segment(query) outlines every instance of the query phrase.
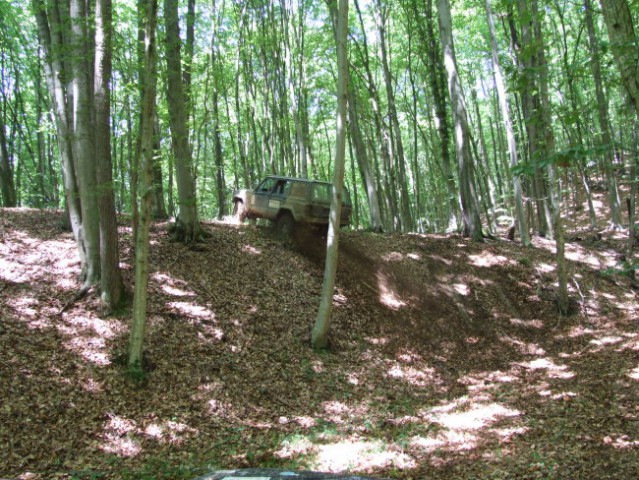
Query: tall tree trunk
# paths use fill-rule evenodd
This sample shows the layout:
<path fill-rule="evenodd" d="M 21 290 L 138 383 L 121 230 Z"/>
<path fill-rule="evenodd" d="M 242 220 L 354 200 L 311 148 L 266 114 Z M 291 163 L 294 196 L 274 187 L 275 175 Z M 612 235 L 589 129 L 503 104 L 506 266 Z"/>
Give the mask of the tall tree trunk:
<path fill-rule="evenodd" d="M 2 196 L 2 202 L 5 207 L 15 207 L 17 204 L 16 192 L 13 175 L 13 170 L 9 154 L 5 130 L 5 126 L 0 123 L 0 188 Z"/>
<path fill-rule="evenodd" d="M 188 243 L 200 240 L 202 233 L 198 218 L 195 189 L 195 181 L 192 168 L 192 154 L 189 139 L 186 102 L 182 77 L 182 65 L 180 53 L 180 41 L 178 15 L 178 0 L 164 0 L 165 31 L 167 70 L 167 94 L 173 149 L 175 157 L 175 167 L 178 192 L 179 214 L 176 220 L 175 235 L 178 240 Z"/>
<path fill-rule="evenodd" d="M 153 164 L 153 212 L 152 217 L 156 220 L 165 220 L 169 218 L 169 215 L 166 209 L 165 204 L 164 190 L 162 168 L 160 162 L 154 161 Z M 161 134 L 159 121 L 159 117 L 156 110 L 154 117 L 154 129 L 153 146 L 155 154 L 159 156 L 161 149 Z"/>
<path fill-rule="evenodd" d="M 599 40 L 596 34 L 593 13 L 592 0 L 584 0 L 584 7 L 586 23 L 588 34 L 590 54 L 590 64 L 595 85 L 595 90 L 597 103 L 600 132 L 600 141 L 605 149 L 605 154 L 604 158 L 605 172 L 611 216 L 610 221 L 610 226 L 615 229 L 619 227 L 621 223 L 621 201 L 614 169 L 615 158 L 613 144 L 610 127 L 609 116 L 608 103 L 604 93 L 601 69 L 601 64 L 599 46 Z"/>
<path fill-rule="evenodd" d="M 157 12 L 157 0 L 140 0 L 139 7 L 142 12 L 140 16 L 144 24 L 145 40 L 145 50 L 144 89 L 140 129 L 142 192 L 138 231 L 136 242 L 134 299 L 133 304 L 133 317 L 130 335 L 128 353 L 128 363 L 129 369 L 133 374 L 140 375 L 142 371 L 144 336 L 146 321 L 147 291 L 149 272 L 148 254 L 149 250 L 149 234 L 152 210 L 153 195 L 152 190 L 153 177 L 152 168 L 154 155 L 153 142 L 154 120 L 157 74 L 155 46 L 155 32 Z"/>
<path fill-rule="evenodd" d="M 70 223 L 78 249 L 81 265 L 81 277 L 85 288 L 99 281 L 100 269 L 99 234 L 97 200 L 95 193 L 95 174 L 93 142 L 92 85 L 90 79 L 93 66 L 90 60 L 92 54 L 87 44 L 87 16 L 83 5 L 74 0 L 71 4 L 57 1 L 52 3 L 49 9 L 42 0 L 32 0 L 41 45 L 45 55 L 45 76 L 53 107 L 65 189 L 66 201 Z M 72 29 L 64 27 L 71 18 Z"/>
<path fill-rule="evenodd" d="M 325 348 L 328 343 L 328 335 L 332 310 L 333 296 L 337 267 L 340 220 L 345 164 L 348 81 L 348 54 L 347 50 L 348 32 L 348 0 L 339 0 L 339 9 L 334 23 L 336 23 L 337 62 L 338 68 L 337 91 L 337 117 L 336 140 L 336 154 L 333 181 L 333 192 L 331 205 L 329 229 L 327 240 L 327 250 L 321 301 L 315 324 L 312 332 L 311 343 L 314 348 Z M 336 0 L 326 0 L 331 3 Z"/>
<path fill-rule="evenodd" d="M 100 240 L 101 277 L 101 293 L 103 301 L 112 309 L 117 309 L 122 301 L 124 288 L 119 263 L 117 223 L 113 190 L 110 126 L 110 98 L 109 81 L 111 77 L 112 64 L 111 60 L 112 42 L 112 5 L 111 0 L 96 0 L 96 45 L 94 86 L 95 92 L 95 113 L 96 123 L 95 144 L 97 175 L 97 189 L 99 214 Z"/>
<path fill-rule="evenodd" d="M 611 46 L 611 50 L 618 68 L 625 90 L 638 118 L 639 118 L 639 43 L 636 34 L 630 7 L 627 0 L 600 0 Z"/>
<path fill-rule="evenodd" d="M 544 158 L 546 146 L 545 140 L 544 116 L 540 80 L 542 67 L 540 58 L 543 45 L 539 45 L 536 37 L 535 28 L 537 11 L 536 2 L 532 4 L 526 0 L 518 0 L 517 4 L 521 30 L 521 47 L 518 39 L 512 15 L 509 17 L 513 42 L 518 50 L 518 65 L 521 77 L 521 84 L 526 86 L 521 92 L 522 108 L 528 141 L 528 159 L 534 167 L 532 182 L 532 187 L 535 196 L 537 228 L 539 233 L 542 237 L 553 238 L 553 217 L 551 213 L 550 194 L 547 176 L 538 164 L 539 159 Z"/>
<path fill-rule="evenodd" d="M 39 40 L 44 53 L 45 60 L 44 65 L 46 83 L 52 103 L 57 134 L 58 150 L 62 169 L 65 197 L 65 206 L 68 213 L 69 223 L 77 245 L 80 259 L 82 266 L 86 261 L 86 256 L 81 235 L 81 219 L 80 204 L 71 144 L 70 122 L 71 116 L 68 107 L 67 100 L 72 100 L 67 93 L 66 83 L 70 75 L 68 61 L 69 48 L 65 44 L 64 34 L 68 31 L 62 28 L 60 14 L 65 15 L 68 19 L 68 10 L 60 12 L 58 8 L 52 8 L 49 16 L 44 0 L 31 0 L 38 28 Z"/>
<path fill-rule="evenodd" d="M 636 243 L 638 239 L 636 221 L 636 202 L 638 190 L 639 158 L 639 127 L 636 123 L 633 129 L 633 135 L 634 151 L 630 171 L 630 182 L 631 186 L 629 194 L 626 200 L 629 226 L 628 241 L 626 251 L 626 257 L 630 270 L 629 276 L 634 283 L 637 280 L 636 275 L 637 265 L 634 264 L 633 257 Z"/>
<path fill-rule="evenodd" d="M 92 110 L 93 92 L 91 80 L 93 67 L 91 60 L 92 56 L 87 43 L 89 14 L 86 10 L 86 4 L 81 0 L 71 0 L 70 5 L 71 36 L 70 44 L 74 52 L 72 60 L 72 84 L 74 99 L 72 113 L 72 146 L 79 192 L 82 221 L 82 235 L 86 258 L 83 271 L 85 287 L 100 282 L 100 239 L 99 214 L 96 190 L 96 165 L 94 161 L 95 149 L 94 113 Z"/>
<path fill-rule="evenodd" d="M 357 105 L 353 88 L 352 83 L 349 83 L 348 98 L 348 105 L 349 121 L 348 125 L 353 143 L 355 148 L 355 154 L 362 177 L 368 201 L 370 220 L 370 227 L 372 231 L 380 232 L 383 230 L 383 226 L 377 188 L 368 157 L 367 151 L 362 137 L 362 133 L 359 126 L 359 118 L 357 114 Z"/>
<path fill-rule="evenodd" d="M 399 209 L 402 231 L 411 231 L 414 227 L 408 190 L 408 183 L 406 171 L 404 148 L 397 112 L 388 57 L 386 41 L 386 28 L 388 9 L 388 5 L 382 5 L 381 0 L 377 0 L 377 18 L 380 41 L 382 71 L 388 106 L 388 114 L 390 121 L 392 132 L 392 138 L 394 146 L 392 159 L 393 163 L 392 168 L 397 171 L 397 179 L 400 201 Z"/>
<path fill-rule="evenodd" d="M 354 0 L 354 4 L 359 20 L 360 25 L 363 35 L 362 45 L 363 53 L 363 60 L 366 73 L 367 87 L 373 111 L 376 140 L 378 148 L 372 149 L 373 152 L 379 150 L 381 154 L 382 175 L 376 175 L 383 187 L 376 190 L 382 192 L 385 200 L 387 217 L 386 222 L 387 226 L 394 230 L 398 228 L 397 191 L 395 187 L 395 178 L 391 163 L 391 135 L 384 121 L 380 108 L 380 97 L 371 68 L 365 27 L 358 1 Z"/>
<path fill-rule="evenodd" d="M 406 15 L 413 15 L 417 20 L 417 28 L 422 45 L 421 52 L 428 52 L 424 62 L 428 69 L 435 113 L 438 121 L 438 137 L 441 153 L 441 166 L 448 195 L 448 204 L 449 208 L 447 230 L 456 231 L 460 223 L 460 210 L 458 189 L 455 180 L 452 165 L 450 147 L 450 125 L 447 110 L 448 110 L 445 92 L 446 88 L 446 73 L 442 62 L 441 45 L 435 34 L 432 0 L 427 0 L 423 6 L 418 0 L 411 0 L 411 9 Z M 421 21 L 422 13 L 426 20 Z"/>
<path fill-rule="evenodd" d="M 445 65 L 447 73 L 449 94 L 455 127 L 456 151 L 458 166 L 459 183 L 462 212 L 463 235 L 480 241 L 483 237 L 477 197 L 475 190 L 474 167 L 470 147 L 470 140 L 466 108 L 461 83 L 458 75 L 453 38 L 449 0 L 437 0 L 437 6 L 439 17 L 439 25 Z"/>
<path fill-rule="evenodd" d="M 494 22 L 490 4 L 490 0 L 486 0 L 485 4 L 491 48 L 491 54 L 495 84 L 503 123 L 505 127 L 511 168 L 516 166 L 519 162 L 518 158 L 517 147 L 510 114 L 504 78 L 500 66 L 498 56 L 498 49 L 496 40 Z M 518 230 L 523 245 L 528 246 L 531 245 L 527 221 L 522 198 L 522 181 L 520 176 L 514 174 L 513 179 L 513 186 L 515 206 L 515 213 Z"/>

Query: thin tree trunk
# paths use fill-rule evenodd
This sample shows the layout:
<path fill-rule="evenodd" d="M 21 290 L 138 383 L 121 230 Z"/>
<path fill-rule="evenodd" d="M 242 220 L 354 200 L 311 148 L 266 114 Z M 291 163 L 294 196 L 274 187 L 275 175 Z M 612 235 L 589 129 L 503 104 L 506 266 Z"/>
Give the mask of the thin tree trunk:
<path fill-rule="evenodd" d="M 73 108 L 71 114 L 73 118 L 72 129 L 72 147 L 81 208 L 83 246 L 86 256 L 86 262 L 83 268 L 83 274 L 85 287 L 96 284 L 100 281 L 100 241 L 99 214 L 96 190 L 96 165 L 93 158 L 95 151 L 95 133 L 92 129 L 93 124 L 91 71 L 93 67 L 90 60 L 92 56 L 87 46 L 87 29 L 88 13 L 82 0 L 71 0 L 70 5 L 71 34 L 70 44 L 74 51 L 72 59 L 72 86 L 74 94 Z"/>
<path fill-rule="evenodd" d="M 614 229 L 618 228 L 621 223 L 621 216 L 620 207 L 621 201 L 619 193 L 617 181 L 614 170 L 614 163 L 615 159 L 609 119 L 608 102 L 604 93 L 602 77 L 599 44 L 599 40 L 596 34 L 593 15 L 592 0 L 584 0 L 584 5 L 585 17 L 588 34 L 590 54 L 590 64 L 595 85 L 595 90 L 600 131 L 600 143 L 605 148 L 604 163 L 604 168 L 607 186 L 611 217 L 610 220 L 610 226 Z"/>
<path fill-rule="evenodd" d="M 494 22 L 490 4 L 490 0 L 486 0 L 485 4 L 491 48 L 492 63 L 496 89 L 500 107 L 502 120 L 505 126 L 511 168 L 516 166 L 519 162 L 518 158 L 517 147 L 510 114 L 504 78 L 501 69 L 498 58 L 498 49 L 496 40 Z M 513 186 L 515 206 L 515 213 L 518 230 L 523 246 L 529 246 L 531 245 L 522 196 L 522 183 L 521 178 L 517 175 L 513 175 Z"/>
<path fill-rule="evenodd" d="M 422 45 L 421 51 L 428 53 L 423 62 L 427 65 L 434 105 L 435 114 L 438 121 L 438 138 L 441 151 L 441 163 L 445 183 L 447 188 L 449 212 L 447 230 L 456 231 L 460 223 L 460 210 L 458 189 L 454 177 L 450 149 L 450 141 L 451 137 L 449 119 L 447 113 L 447 104 L 445 92 L 446 86 L 446 73 L 442 63 L 441 44 L 435 35 L 432 0 L 427 0 L 423 6 L 416 0 L 411 0 L 411 13 L 417 20 L 422 16 L 419 14 L 423 11 L 426 20 L 424 24 L 418 21 L 417 26 Z"/>
<path fill-rule="evenodd" d="M 312 331 L 311 342 L 314 348 L 325 348 L 328 344 L 328 335 L 332 310 L 333 296 L 337 267 L 340 220 L 345 161 L 348 83 L 348 55 L 347 51 L 348 29 L 348 0 L 339 0 L 339 8 L 336 19 L 334 19 L 336 33 L 338 74 L 337 87 L 337 118 L 336 141 L 336 155 L 333 182 L 333 192 L 331 205 L 329 229 L 327 240 L 327 251 L 321 301 L 315 324 Z M 330 2 L 335 0 L 326 0 Z"/>
<path fill-rule="evenodd" d="M 130 335 L 128 354 L 128 367 L 132 374 L 140 375 L 142 371 L 144 336 L 146 321 L 147 289 L 149 274 L 148 254 L 149 250 L 149 234 L 153 199 L 152 188 L 153 179 L 152 168 L 154 155 L 153 146 L 153 136 L 157 73 L 155 47 L 155 31 L 157 12 L 157 0 L 140 0 L 139 7 L 143 12 L 140 16 L 144 23 L 145 39 L 145 50 L 144 89 L 140 130 L 141 148 L 141 170 L 143 187 L 139 220 L 138 233 L 135 246 L 136 250 L 135 261 L 135 282 L 133 308 L 133 317 Z"/>
<path fill-rule="evenodd" d="M 95 113 L 96 123 L 95 144 L 97 175 L 97 189 L 99 214 L 100 240 L 101 277 L 101 292 L 102 300 L 112 309 L 118 308 L 123 298 L 124 288 L 119 263 L 119 256 L 117 226 L 113 188 L 111 152 L 110 121 L 110 98 L 109 81 L 111 77 L 112 64 L 111 60 L 112 42 L 112 5 L 111 0 L 96 0 L 96 45 L 94 86 L 95 92 Z"/>
<path fill-rule="evenodd" d="M 349 121 L 348 125 L 355 150 L 355 154 L 363 181 L 368 201 L 370 221 L 370 227 L 372 231 L 381 232 L 383 229 L 383 225 L 376 184 L 370 164 L 365 144 L 362 137 L 362 133 L 359 127 L 359 118 L 357 114 L 357 105 L 352 84 L 349 83 L 348 102 Z"/>
<path fill-rule="evenodd" d="M 165 220 L 169 218 L 165 205 L 162 168 L 160 162 L 154 161 L 153 164 L 153 213 L 152 217 L 156 220 Z M 154 129 L 153 146 L 155 154 L 159 156 L 161 149 L 161 133 L 160 129 L 159 118 L 156 110 L 154 117 Z"/>
<path fill-rule="evenodd" d="M 634 146 L 634 150 L 630 172 L 630 182 L 631 186 L 629 196 L 626 200 L 627 208 L 628 212 L 629 228 L 628 240 L 626 252 L 626 260 L 629 265 L 630 271 L 629 275 L 633 282 L 636 281 L 636 274 L 637 266 L 634 262 L 634 251 L 638 236 L 636 222 L 636 202 L 638 190 L 637 182 L 639 181 L 638 177 L 639 159 L 639 127 L 635 124 L 633 131 Z"/>
<path fill-rule="evenodd" d="M 62 17 L 67 21 L 69 17 L 68 5 L 64 3 L 56 4 L 48 11 L 45 3 L 41 0 L 32 0 L 40 42 L 45 58 L 44 66 L 46 83 L 52 103 L 57 134 L 58 150 L 62 167 L 66 206 L 68 213 L 69 225 L 72 231 L 76 242 L 83 271 L 87 262 L 87 254 L 84 244 L 84 236 L 82 226 L 82 218 L 75 163 L 73 158 L 71 122 L 73 116 L 69 106 L 73 101 L 73 95 L 67 84 L 72 77 L 70 69 L 68 37 L 68 29 L 62 27 Z"/>
<path fill-rule="evenodd" d="M 463 235 L 480 241 L 483 237 L 477 197 L 475 190 L 474 170 L 473 161 L 470 149 L 470 141 L 466 108 L 461 84 L 458 74 L 453 39 L 449 0 L 437 0 L 437 6 L 439 17 L 440 35 L 443 49 L 444 61 L 448 77 L 448 87 L 455 126 L 456 150 L 458 165 L 459 184 L 462 212 Z"/>
<path fill-rule="evenodd" d="M 377 191 L 382 192 L 387 206 L 386 211 L 388 217 L 386 222 L 394 231 L 398 226 L 397 195 L 397 188 L 394 187 L 395 181 L 394 174 L 391 163 L 392 162 L 390 150 L 391 146 L 390 139 L 391 135 L 382 117 L 380 109 L 380 98 L 371 68 L 366 37 L 366 32 L 358 0 L 354 0 L 354 5 L 357 12 L 362 33 L 364 34 L 362 42 L 364 67 L 366 72 L 367 88 L 370 96 L 373 112 L 376 140 L 379 147 L 370 151 L 380 151 L 383 176 L 376 175 L 385 188 L 378 188 Z"/>
<path fill-rule="evenodd" d="M 401 222 L 400 221 L 402 231 L 411 231 L 414 227 L 408 190 L 408 183 L 406 171 L 404 149 L 395 100 L 392 83 L 392 77 L 390 72 L 386 41 L 386 29 L 388 5 L 382 5 L 381 0 L 377 0 L 377 4 L 378 28 L 380 40 L 381 58 L 382 70 L 388 106 L 388 114 L 391 126 L 393 139 L 394 149 L 393 167 L 396 167 L 398 175 L 397 179 L 399 194 L 399 210 Z"/>

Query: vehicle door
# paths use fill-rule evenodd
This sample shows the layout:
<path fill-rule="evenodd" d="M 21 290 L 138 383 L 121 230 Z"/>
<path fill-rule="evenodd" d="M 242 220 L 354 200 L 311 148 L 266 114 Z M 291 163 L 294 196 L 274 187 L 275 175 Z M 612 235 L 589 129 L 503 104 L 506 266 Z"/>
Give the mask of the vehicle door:
<path fill-rule="evenodd" d="M 269 210 L 269 201 L 278 179 L 271 177 L 267 177 L 259 183 L 257 187 L 254 190 L 252 198 L 251 197 L 249 208 L 252 215 L 259 218 L 271 218 L 268 216 Z"/>
<path fill-rule="evenodd" d="M 284 204 L 287 197 L 290 191 L 290 182 L 285 179 L 277 179 L 269 197 L 267 205 L 267 213 L 266 217 L 273 220 L 277 218 L 278 213 Z"/>

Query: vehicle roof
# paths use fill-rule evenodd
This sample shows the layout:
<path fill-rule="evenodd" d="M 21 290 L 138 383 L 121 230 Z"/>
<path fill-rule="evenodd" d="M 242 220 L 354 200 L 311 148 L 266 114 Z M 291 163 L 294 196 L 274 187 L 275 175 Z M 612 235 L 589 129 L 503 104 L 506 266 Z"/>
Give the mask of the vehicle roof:
<path fill-rule="evenodd" d="M 332 183 L 330 182 L 317 180 L 299 177 L 291 177 L 275 175 L 268 175 L 263 178 L 272 178 L 280 180 L 294 181 L 311 183 L 330 184 Z"/>

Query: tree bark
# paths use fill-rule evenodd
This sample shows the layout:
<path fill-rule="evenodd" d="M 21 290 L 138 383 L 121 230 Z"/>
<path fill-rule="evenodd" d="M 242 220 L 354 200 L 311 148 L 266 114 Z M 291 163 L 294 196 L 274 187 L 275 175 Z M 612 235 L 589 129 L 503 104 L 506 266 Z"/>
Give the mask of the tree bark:
<path fill-rule="evenodd" d="M 553 221 L 550 202 L 550 187 L 545 173 L 538 165 L 539 160 L 545 157 L 546 146 L 545 139 L 544 115 L 541 97 L 541 50 L 544 46 L 538 44 L 535 31 L 537 8 L 536 2 L 532 3 L 527 0 L 518 0 L 517 5 L 521 29 L 521 44 L 520 46 L 512 16 L 508 17 L 510 21 L 512 39 L 517 49 L 518 66 L 521 79 L 521 84 L 525 86 L 520 93 L 525 127 L 527 135 L 528 159 L 534 169 L 532 177 L 532 188 L 535 197 L 537 228 L 540 236 L 553 238 Z"/>
<path fill-rule="evenodd" d="M 599 46 L 599 40 L 596 34 L 593 13 L 592 0 L 584 0 L 584 5 L 585 17 L 588 34 L 590 54 L 591 60 L 590 64 L 595 85 L 595 90 L 600 131 L 600 139 L 601 145 L 605 148 L 604 163 L 604 168 L 606 179 L 611 216 L 610 221 L 610 226 L 617 229 L 621 223 L 621 201 L 617 181 L 614 170 L 615 157 L 609 119 L 608 103 L 604 93 Z"/>
<path fill-rule="evenodd" d="M 388 57 L 386 42 L 386 37 L 387 5 L 382 5 L 381 0 L 377 0 L 377 18 L 379 35 L 380 39 L 381 59 L 382 70 L 388 106 L 388 115 L 390 120 L 392 135 L 392 142 L 394 145 L 392 162 L 393 161 L 392 169 L 397 171 L 397 179 L 399 195 L 399 200 L 400 226 L 402 231 L 413 231 L 414 225 L 410 204 L 410 200 L 408 190 L 408 183 L 406 171 L 404 149 L 393 89 Z"/>
<path fill-rule="evenodd" d="M 447 73 L 449 94 L 455 127 L 456 151 L 458 165 L 459 185 L 462 210 L 462 232 L 464 236 L 477 240 L 483 239 L 477 196 L 475 191 L 474 168 L 473 161 L 470 149 L 470 140 L 466 108 L 461 83 L 458 75 L 453 38 L 449 0 L 437 0 L 440 32 L 444 58 L 444 63 Z"/>
<path fill-rule="evenodd" d="M 368 45 L 366 39 L 366 32 L 358 0 L 354 0 L 354 4 L 359 20 L 363 36 L 362 42 L 363 58 L 364 66 L 366 73 L 367 87 L 373 112 L 377 148 L 370 150 L 375 151 L 379 150 L 381 155 L 381 169 L 383 173 L 377 177 L 383 187 L 378 188 L 377 191 L 382 193 L 386 206 L 386 214 L 385 218 L 387 227 L 392 230 L 396 230 L 399 226 L 397 206 L 397 188 L 395 188 L 395 178 L 391 163 L 392 162 L 390 150 L 391 147 L 390 140 L 391 135 L 384 121 L 380 108 L 380 96 L 371 70 L 368 49 Z"/>
<path fill-rule="evenodd" d="M 72 104 L 72 148 L 81 207 L 83 247 L 86 255 L 86 262 L 83 269 L 83 274 L 85 286 L 96 284 L 100 282 L 100 243 L 99 214 L 96 190 L 96 166 L 94 161 L 95 149 L 94 113 L 92 109 L 93 92 L 91 80 L 93 66 L 90 61 L 92 56 L 87 44 L 88 34 L 88 14 L 85 3 L 81 0 L 70 0 L 70 14 L 71 28 L 70 45 L 74 52 L 71 63 L 72 67 L 72 75 L 71 84 L 74 100 Z"/>
<path fill-rule="evenodd" d="M 16 192 L 13 175 L 13 170 L 8 150 L 5 129 L 4 125 L 0 124 L 0 188 L 2 196 L 2 202 L 5 207 L 13 207 L 17 206 L 17 201 Z"/>
<path fill-rule="evenodd" d="M 145 49 L 144 88 L 140 131 L 142 192 L 138 231 L 135 247 L 136 251 L 135 260 L 135 280 L 132 324 L 130 334 L 128 353 L 128 366 L 131 373 L 135 375 L 141 375 L 143 367 L 143 349 L 146 318 L 147 291 L 149 272 L 148 254 L 149 248 L 149 233 L 152 211 L 153 191 L 153 179 L 152 168 L 154 155 L 153 144 L 153 131 L 157 75 L 155 45 L 155 30 L 157 14 L 157 0 L 140 0 L 139 7 L 143 12 L 141 16 L 144 22 L 145 40 Z"/>
<path fill-rule="evenodd" d="M 613 55 L 631 105 L 634 109 L 639 120 L 639 45 L 633 22 L 633 18 L 627 0 L 601 0 L 602 10 L 607 28 Z"/>
<path fill-rule="evenodd" d="M 448 195 L 447 201 L 449 209 L 447 223 L 447 230 L 456 231 L 460 223 L 460 210 L 458 189 L 454 177 L 451 159 L 450 144 L 450 125 L 447 113 L 447 104 L 445 92 L 446 86 L 446 73 L 442 63 L 441 46 L 435 35 L 432 0 L 426 0 L 425 5 L 420 8 L 418 0 L 411 0 L 411 11 L 408 15 L 412 14 L 417 20 L 417 28 L 422 45 L 421 52 L 428 52 L 423 62 L 427 65 L 435 112 L 438 122 L 438 137 L 441 153 L 441 166 Z M 425 21 L 421 21 L 422 12 L 425 17 Z"/>
<path fill-rule="evenodd" d="M 511 168 L 516 166 L 519 163 L 516 142 L 511 119 L 504 79 L 499 62 L 498 55 L 498 49 L 496 40 L 494 22 L 490 4 L 490 0 L 486 0 L 485 5 L 491 48 L 491 54 L 495 84 L 502 118 L 506 132 L 508 146 L 508 150 Z M 528 229 L 528 225 L 524 208 L 522 196 L 522 183 L 521 178 L 517 175 L 513 175 L 513 186 L 515 206 L 515 213 L 518 230 L 523 245 L 530 246 L 531 242 Z"/>
<path fill-rule="evenodd" d="M 377 188 L 362 135 L 359 125 L 359 120 L 356 107 L 357 105 L 352 85 L 349 83 L 348 100 L 348 105 L 349 121 L 348 125 L 353 143 L 355 148 L 355 153 L 367 196 L 368 202 L 370 219 L 369 220 L 371 230 L 377 232 L 383 231 L 383 226 Z"/>
<path fill-rule="evenodd" d="M 178 194 L 179 213 L 176 219 L 175 235 L 178 240 L 188 243 L 200 240 L 202 233 L 198 218 L 195 189 L 195 181 L 192 168 L 192 156 L 189 138 L 186 103 L 182 74 L 182 65 L 180 53 L 180 42 L 178 16 L 178 0 L 164 0 L 165 33 L 167 69 L 167 97 L 173 147 Z"/>
<path fill-rule="evenodd" d="M 96 123 L 95 144 L 97 175 L 97 189 L 99 214 L 101 274 L 101 292 L 102 300 L 112 309 L 117 309 L 122 301 L 124 288 L 119 263 L 118 235 L 113 188 L 111 150 L 110 110 L 111 98 L 109 84 L 112 68 L 111 56 L 112 48 L 112 0 L 96 0 L 96 46 L 94 88 L 95 92 L 95 113 Z"/>
<path fill-rule="evenodd" d="M 348 0 L 339 0 L 339 10 L 335 20 L 336 26 L 337 58 L 338 71 L 337 88 L 337 117 L 336 140 L 336 154 L 333 181 L 333 193 L 330 214 L 330 220 L 327 241 L 327 250 L 321 301 L 315 325 L 312 331 L 311 342 L 314 349 L 325 348 L 328 344 L 328 335 L 332 310 L 334 286 L 337 268 L 340 220 L 345 163 L 348 81 L 349 74 L 347 45 L 348 35 Z"/>

